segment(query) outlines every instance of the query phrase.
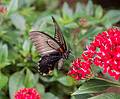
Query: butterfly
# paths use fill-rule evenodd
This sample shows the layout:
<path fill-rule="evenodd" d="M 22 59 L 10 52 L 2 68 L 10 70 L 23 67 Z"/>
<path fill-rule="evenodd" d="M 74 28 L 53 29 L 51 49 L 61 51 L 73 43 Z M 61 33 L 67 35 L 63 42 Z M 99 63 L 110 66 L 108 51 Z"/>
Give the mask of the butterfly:
<path fill-rule="evenodd" d="M 31 31 L 29 34 L 30 38 L 32 42 L 35 46 L 37 51 L 40 53 L 41 57 L 41 58 L 38 63 L 38 72 L 40 72 L 40 74 L 47 75 L 45 74 L 50 74 L 52 70 L 53 70 L 56 66 L 59 70 L 62 66 L 65 58 L 66 60 L 69 56 L 70 52 L 70 50 L 68 50 L 64 37 L 59 26 L 56 21 L 54 17 L 52 17 L 53 22 L 55 27 L 55 33 L 54 38 L 48 35 L 47 33 L 39 31 Z"/>

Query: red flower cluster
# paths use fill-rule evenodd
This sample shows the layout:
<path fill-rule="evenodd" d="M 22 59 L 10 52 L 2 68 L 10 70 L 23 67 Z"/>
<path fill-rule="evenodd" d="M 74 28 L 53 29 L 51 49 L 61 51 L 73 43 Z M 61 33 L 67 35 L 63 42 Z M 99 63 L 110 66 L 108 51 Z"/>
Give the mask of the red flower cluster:
<path fill-rule="evenodd" d="M 120 30 L 117 28 L 112 28 L 108 29 L 108 30 L 98 34 L 95 38 L 95 39 L 88 47 L 87 45 L 87 50 L 83 52 L 82 57 L 80 57 L 84 60 L 84 64 L 88 64 L 89 62 L 89 66 L 90 65 L 89 61 L 91 61 L 91 64 L 93 64 L 102 68 L 103 69 L 103 73 L 107 73 L 111 76 L 113 76 L 117 81 L 120 77 Z M 79 69 L 75 69 L 77 65 L 74 65 L 70 68 L 72 68 L 69 72 L 70 75 L 78 75 L 78 74 L 82 76 L 77 78 L 77 76 L 73 78 L 75 78 L 80 79 L 85 77 L 80 74 L 84 72 L 79 72 L 76 70 L 80 70 Z M 83 64 L 79 63 L 79 68 L 81 68 L 81 64 L 83 68 L 84 66 Z M 85 69 L 88 71 L 90 68 L 90 66 L 89 67 L 87 66 L 89 68 Z M 74 72 L 76 71 L 76 73 Z M 86 74 L 88 74 L 87 72 Z"/>
<path fill-rule="evenodd" d="M 69 72 L 67 73 L 77 80 L 83 79 L 87 77 L 89 74 L 90 76 L 90 61 L 85 61 L 87 62 L 82 61 L 78 58 L 79 59 L 74 60 L 72 64 L 72 66 Z"/>
<path fill-rule="evenodd" d="M 15 95 L 15 99 L 41 99 L 39 93 L 33 88 L 23 88 L 19 90 L 18 90 Z"/>

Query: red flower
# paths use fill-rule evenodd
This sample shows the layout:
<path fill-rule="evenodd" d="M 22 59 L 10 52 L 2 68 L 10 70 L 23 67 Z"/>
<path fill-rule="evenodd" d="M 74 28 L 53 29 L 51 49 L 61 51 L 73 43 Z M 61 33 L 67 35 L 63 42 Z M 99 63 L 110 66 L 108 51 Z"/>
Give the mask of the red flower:
<path fill-rule="evenodd" d="M 89 74 L 90 76 L 90 61 L 82 62 L 79 58 L 75 60 L 74 60 L 72 64 L 72 67 L 71 67 L 69 72 L 67 73 L 77 80 L 83 79 L 86 78 Z"/>
<path fill-rule="evenodd" d="M 41 99 L 39 93 L 33 88 L 21 88 L 21 89 L 17 91 L 15 95 L 15 99 Z"/>
<path fill-rule="evenodd" d="M 93 63 L 97 66 L 99 66 L 103 69 L 103 73 L 107 73 L 111 76 L 115 77 L 115 78 L 117 81 L 120 77 L 120 30 L 117 28 L 112 28 L 108 29 L 109 30 L 103 32 L 100 34 L 99 34 L 96 36 L 94 42 L 93 40 L 93 44 L 96 50 L 94 53 L 94 59 Z"/>
<path fill-rule="evenodd" d="M 116 28 L 112 28 L 108 29 L 108 30 L 98 34 L 95 38 L 93 42 L 88 46 L 87 45 L 87 50 L 83 52 L 82 57 L 81 56 L 82 62 L 80 59 L 78 63 L 78 59 L 74 61 L 72 66 L 69 72 L 70 75 L 78 80 L 85 77 L 86 75 L 90 74 L 90 65 L 93 64 L 102 68 L 103 69 L 103 73 L 107 73 L 111 76 L 115 78 L 117 81 L 120 77 L 120 29 Z"/>

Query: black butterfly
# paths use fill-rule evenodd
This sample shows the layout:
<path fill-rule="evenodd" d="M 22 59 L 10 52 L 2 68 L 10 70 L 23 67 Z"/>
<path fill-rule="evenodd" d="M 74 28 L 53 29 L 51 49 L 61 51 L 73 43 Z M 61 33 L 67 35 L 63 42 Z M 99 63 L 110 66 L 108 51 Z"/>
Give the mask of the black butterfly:
<path fill-rule="evenodd" d="M 35 46 L 36 46 L 37 51 L 41 54 L 42 57 L 38 64 L 38 71 L 42 74 L 47 74 L 51 72 L 54 68 L 55 67 L 57 66 L 58 68 L 62 68 L 61 67 L 63 64 L 63 60 L 68 58 L 70 52 L 67 48 L 66 43 L 64 39 L 64 38 L 59 26 L 58 25 L 55 19 L 54 18 L 53 16 L 52 18 L 53 22 L 55 26 L 55 34 L 54 38 L 53 38 L 46 33 L 38 31 L 34 31 L 30 32 L 30 38 Z"/>

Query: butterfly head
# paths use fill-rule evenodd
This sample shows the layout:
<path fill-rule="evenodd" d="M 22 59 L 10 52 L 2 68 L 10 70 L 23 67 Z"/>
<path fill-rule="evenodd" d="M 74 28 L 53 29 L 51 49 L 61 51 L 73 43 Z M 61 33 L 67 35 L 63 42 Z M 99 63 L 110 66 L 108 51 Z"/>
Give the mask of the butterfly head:
<path fill-rule="evenodd" d="M 68 55 L 72 52 L 69 50 L 68 50 L 63 54 L 63 58 L 66 59 L 70 56 Z"/>

